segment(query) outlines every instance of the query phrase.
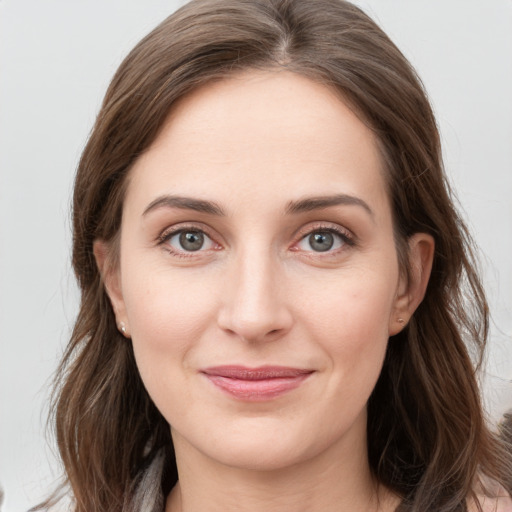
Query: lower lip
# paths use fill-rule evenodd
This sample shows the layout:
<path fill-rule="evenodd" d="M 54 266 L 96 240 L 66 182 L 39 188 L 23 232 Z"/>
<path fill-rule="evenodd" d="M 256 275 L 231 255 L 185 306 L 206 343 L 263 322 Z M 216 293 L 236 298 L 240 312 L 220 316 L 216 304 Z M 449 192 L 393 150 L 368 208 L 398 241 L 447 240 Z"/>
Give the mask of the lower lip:
<path fill-rule="evenodd" d="M 299 387 L 311 374 L 308 373 L 295 376 L 289 377 L 272 378 L 257 380 L 246 380 L 207 374 L 206 376 L 211 383 L 224 392 L 239 400 L 255 402 L 260 402 L 272 400 L 285 394 Z"/>

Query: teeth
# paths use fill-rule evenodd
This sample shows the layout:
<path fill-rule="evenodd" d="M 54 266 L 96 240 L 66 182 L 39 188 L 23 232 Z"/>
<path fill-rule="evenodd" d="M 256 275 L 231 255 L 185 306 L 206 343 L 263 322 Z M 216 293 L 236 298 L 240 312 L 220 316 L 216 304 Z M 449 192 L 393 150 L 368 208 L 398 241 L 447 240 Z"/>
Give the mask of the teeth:
<path fill-rule="evenodd" d="M 230 376 L 226 377 L 229 378 L 239 380 L 250 380 L 248 381 L 257 380 L 265 380 L 270 379 L 285 378 L 285 376 L 272 375 L 264 374 L 243 374 L 245 375 L 234 376 Z"/>

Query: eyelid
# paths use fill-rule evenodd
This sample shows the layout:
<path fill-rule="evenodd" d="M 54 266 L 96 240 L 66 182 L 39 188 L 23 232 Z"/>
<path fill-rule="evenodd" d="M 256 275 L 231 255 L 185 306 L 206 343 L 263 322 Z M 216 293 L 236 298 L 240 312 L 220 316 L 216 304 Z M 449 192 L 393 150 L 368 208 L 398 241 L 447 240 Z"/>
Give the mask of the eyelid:
<path fill-rule="evenodd" d="M 297 246 L 303 239 L 315 232 L 320 231 L 325 231 L 333 233 L 340 237 L 344 243 L 343 246 L 333 251 L 327 251 L 324 253 L 312 251 L 307 251 L 315 254 L 315 256 L 324 257 L 343 251 L 343 247 L 347 246 L 351 247 L 357 245 L 357 238 L 350 230 L 336 223 L 325 221 L 318 221 L 306 224 L 296 231 L 290 250 L 295 251 L 301 250 Z M 199 222 L 181 222 L 167 227 L 156 237 L 155 243 L 158 245 L 163 245 L 173 236 L 181 232 L 189 230 L 201 232 L 211 240 L 215 246 L 212 250 L 219 250 L 224 246 L 216 240 L 220 237 L 216 234 L 212 234 L 212 230 L 209 226 Z M 168 246 L 167 250 L 177 255 L 188 257 L 211 250 L 201 251 L 181 251 Z"/>
<path fill-rule="evenodd" d="M 333 251 L 327 251 L 324 253 L 312 251 L 306 251 L 308 252 L 312 252 L 319 256 L 328 256 L 342 250 L 345 245 L 350 247 L 356 245 L 357 240 L 354 234 L 349 230 L 338 224 L 324 221 L 320 221 L 318 222 L 310 223 L 300 228 L 297 232 L 291 250 L 298 251 L 297 245 L 307 237 L 316 232 L 321 232 L 321 231 L 333 233 L 341 238 L 344 243 L 342 247 Z"/>
<path fill-rule="evenodd" d="M 208 238 L 211 240 L 215 247 L 206 250 L 188 251 L 181 250 L 169 245 L 165 249 L 177 256 L 191 257 L 210 250 L 217 250 L 222 247 L 218 241 L 216 236 L 211 234 L 211 229 L 207 226 L 201 223 L 187 222 L 182 222 L 168 227 L 161 231 L 155 240 L 156 244 L 162 246 L 174 236 L 182 232 L 191 231 L 201 232 Z"/>
<path fill-rule="evenodd" d="M 161 230 L 155 239 L 155 243 L 161 242 L 167 239 L 170 235 L 175 234 L 179 232 L 188 230 L 193 231 L 198 231 L 202 232 L 212 238 L 211 229 L 206 225 L 201 222 L 189 222 L 185 221 L 183 222 L 178 222 L 174 224 L 167 226 Z"/>

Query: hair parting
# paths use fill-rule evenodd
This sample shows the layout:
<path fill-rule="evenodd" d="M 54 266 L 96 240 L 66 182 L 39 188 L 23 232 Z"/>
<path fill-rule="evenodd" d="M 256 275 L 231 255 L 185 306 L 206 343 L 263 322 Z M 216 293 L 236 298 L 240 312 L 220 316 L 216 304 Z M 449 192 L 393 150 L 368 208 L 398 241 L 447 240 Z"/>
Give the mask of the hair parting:
<path fill-rule="evenodd" d="M 337 92 L 375 133 L 378 139 L 392 207 L 397 251 L 403 272 L 408 272 L 408 238 L 419 231 L 434 236 L 436 246 L 431 277 L 424 300 L 404 330 L 390 339 L 383 369 L 368 405 L 368 445 L 370 466 L 377 480 L 403 498 L 398 512 L 456 512 L 466 510 L 469 498 L 480 508 L 476 494 L 494 494 L 492 483 L 510 485 L 512 458 L 503 441 L 486 425 L 477 382 L 478 371 L 482 365 L 488 330 L 488 307 L 478 275 L 472 240 L 454 205 L 453 196 L 443 169 L 439 134 L 432 110 L 419 78 L 405 58 L 379 27 L 360 9 L 342 0 L 193 0 L 164 21 L 139 43 L 121 64 L 111 83 L 78 166 L 73 199 L 73 266 L 81 291 L 81 304 L 76 323 L 56 377 L 52 410 L 57 441 L 65 471 L 65 485 L 72 491 L 74 512 L 134 512 L 144 501 L 135 502 L 137 489 L 147 480 L 148 467 L 161 469 L 149 479 L 166 495 L 178 479 L 169 427 L 146 392 L 136 367 L 132 345 L 120 332 L 94 258 L 93 242 L 99 239 L 109 243 L 112 269 L 116 268 L 123 203 L 132 164 L 152 145 L 177 100 L 198 87 L 248 69 L 285 69 L 317 81 Z M 33 510 L 50 508 L 58 499 L 57 494 Z"/>

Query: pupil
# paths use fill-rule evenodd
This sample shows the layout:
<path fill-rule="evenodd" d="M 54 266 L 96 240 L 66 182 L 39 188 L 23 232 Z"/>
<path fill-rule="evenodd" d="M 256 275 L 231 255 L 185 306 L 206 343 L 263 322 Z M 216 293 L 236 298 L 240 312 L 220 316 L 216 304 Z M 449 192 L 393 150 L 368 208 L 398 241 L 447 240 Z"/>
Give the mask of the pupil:
<path fill-rule="evenodd" d="M 322 233 L 315 233 L 310 235 L 309 240 L 310 246 L 316 251 L 320 252 L 324 252 L 332 248 L 334 244 L 334 238 L 332 234 L 328 232 L 324 232 Z"/>
<path fill-rule="evenodd" d="M 196 251 L 202 248 L 204 241 L 204 235 L 199 232 L 182 232 L 179 238 L 180 244 L 182 248 L 188 251 Z"/>

